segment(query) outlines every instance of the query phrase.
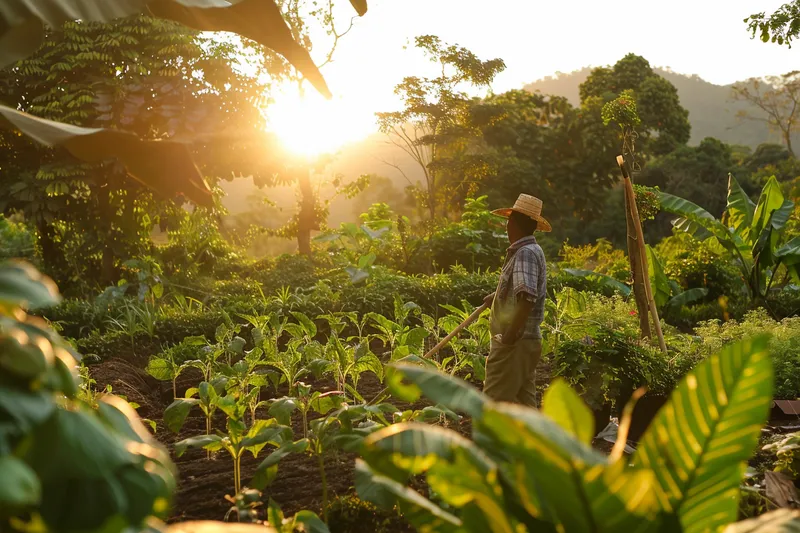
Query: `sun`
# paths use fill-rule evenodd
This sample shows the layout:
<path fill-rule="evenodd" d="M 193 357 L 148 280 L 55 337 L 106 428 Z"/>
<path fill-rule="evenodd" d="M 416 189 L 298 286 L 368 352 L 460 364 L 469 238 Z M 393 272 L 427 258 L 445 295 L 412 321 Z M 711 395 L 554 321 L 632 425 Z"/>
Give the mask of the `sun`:
<path fill-rule="evenodd" d="M 286 93 L 280 94 L 266 112 L 269 130 L 275 133 L 287 150 L 299 156 L 312 157 L 325 154 L 334 153 L 346 144 L 360 140 L 377 130 L 372 113 L 358 105 L 347 101 L 340 97 L 327 100 L 315 92 L 308 90 L 304 96 L 294 93 Z"/>

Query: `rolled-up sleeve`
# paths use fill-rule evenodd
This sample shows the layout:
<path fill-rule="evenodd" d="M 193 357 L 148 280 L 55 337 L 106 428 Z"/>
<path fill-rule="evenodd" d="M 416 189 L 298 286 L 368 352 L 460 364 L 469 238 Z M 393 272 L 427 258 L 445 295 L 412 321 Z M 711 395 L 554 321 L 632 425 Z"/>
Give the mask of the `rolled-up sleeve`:
<path fill-rule="evenodd" d="M 517 298 L 522 297 L 529 301 L 534 302 L 538 296 L 539 266 L 535 253 L 531 250 L 527 248 L 521 248 L 515 255 L 511 282 L 513 295 Z"/>

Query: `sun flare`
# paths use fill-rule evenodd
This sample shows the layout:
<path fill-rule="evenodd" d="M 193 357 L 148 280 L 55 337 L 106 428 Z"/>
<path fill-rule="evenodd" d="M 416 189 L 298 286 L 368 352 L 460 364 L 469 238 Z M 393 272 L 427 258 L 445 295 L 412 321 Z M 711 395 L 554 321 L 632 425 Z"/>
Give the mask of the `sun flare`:
<path fill-rule="evenodd" d="M 363 139 L 376 130 L 375 122 L 370 113 L 340 98 L 327 100 L 313 91 L 309 91 L 302 97 L 296 94 L 283 94 L 275 99 L 275 103 L 267 109 L 268 128 L 278 136 L 287 150 L 297 155 L 309 157 L 330 153 L 334 153 L 346 144 Z"/>

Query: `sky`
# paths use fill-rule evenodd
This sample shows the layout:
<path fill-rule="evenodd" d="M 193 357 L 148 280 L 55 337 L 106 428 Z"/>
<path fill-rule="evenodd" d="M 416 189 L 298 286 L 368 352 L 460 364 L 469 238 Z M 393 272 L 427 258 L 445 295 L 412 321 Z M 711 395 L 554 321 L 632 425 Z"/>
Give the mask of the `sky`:
<path fill-rule="evenodd" d="M 630 51 L 646 58 L 653 67 L 667 67 L 676 72 L 697 75 L 714 84 L 727 84 L 753 77 L 784 73 L 798 68 L 799 48 L 791 49 L 751 38 L 742 19 L 759 10 L 771 12 L 782 4 L 782 0 L 698 0 L 644 1 L 613 4 L 591 0 L 369 0 L 369 11 L 340 42 L 332 62 L 321 69 L 335 97 L 327 103 L 316 94 L 308 94 L 301 102 L 294 88 L 278 96 L 271 112 L 273 127 L 293 150 L 312 152 L 333 150 L 347 142 L 359 140 L 376 130 L 374 112 L 395 110 L 399 105 L 392 88 L 405 76 L 430 74 L 431 65 L 409 45 L 417 35 L 435 34 L 447 43 L 463 45 L 483 59 L 502 58 L 508 68 L 496 78 L 492 91 L 502 92 L 559 72 L 566 73 L 589 66 L 611 65 Z M 345 24 L 352 12 L 348 1 L 339 0 L 337 15 Z"/>

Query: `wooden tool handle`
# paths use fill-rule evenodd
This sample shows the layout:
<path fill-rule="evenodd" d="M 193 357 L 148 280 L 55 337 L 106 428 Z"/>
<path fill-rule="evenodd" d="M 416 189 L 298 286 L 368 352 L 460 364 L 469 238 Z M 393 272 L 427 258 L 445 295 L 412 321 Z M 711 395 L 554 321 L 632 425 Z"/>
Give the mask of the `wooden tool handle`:
<path fill-rule="evenodd" d="M 486 302 L 479 307 L 466 319 L 460 324 L 449 334 L 428 352 L 423 356 L 426 358 L 433 356 L 464 328 L 476 320 L 484 310 L 489 306 Z"/>

